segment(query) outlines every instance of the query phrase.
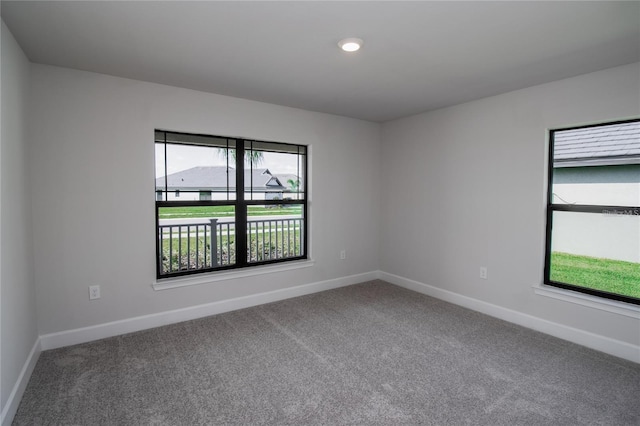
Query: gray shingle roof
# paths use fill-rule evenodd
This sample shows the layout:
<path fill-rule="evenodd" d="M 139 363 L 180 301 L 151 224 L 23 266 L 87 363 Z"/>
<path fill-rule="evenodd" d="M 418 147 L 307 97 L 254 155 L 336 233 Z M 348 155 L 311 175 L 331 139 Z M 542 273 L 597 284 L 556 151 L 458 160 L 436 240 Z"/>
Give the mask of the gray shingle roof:
<path fill-rule="evenodd" d="M 625 160 L 636 159 L 640 162 L 640 121 L 577 129 L 556 131 L 554 137 L 554 162 L 556 166 L 571 162 L 576 163 L 585 162 L 604 164 L 619 164 L 619 160 Z"/>
<path fill-rule="evenodd" d="M 203 190 L 227 187 L 227 167 L 223 166 L 201 166 L 191 168 L 186 170 L 167 175 L 167 183 L 169 190 Z M 251 178 L 252 180 L 254 189 L 268 188 L 274 190 L 281 190 L 285 188 L 275 176 L 272 176 L 268 169 L 256 169 L 252 171 L 244 170 L 245 189 L 251 187 Z M 235 188 L 235 169 L 229 167 L 228 180 L 229 188 Z M 156 188 L 160 190 L 164 189 L 165 183 L 165 176 L 156 179 Z"/>

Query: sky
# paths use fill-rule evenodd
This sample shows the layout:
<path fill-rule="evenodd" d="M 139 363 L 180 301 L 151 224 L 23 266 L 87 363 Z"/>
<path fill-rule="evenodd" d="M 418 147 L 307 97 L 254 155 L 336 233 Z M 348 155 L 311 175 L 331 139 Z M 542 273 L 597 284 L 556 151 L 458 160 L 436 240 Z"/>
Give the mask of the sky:
<path fill-rule="evenodd" d="M 215 148 L 167 144 L 167 150 L 169 160 L 167 164 L 168 174 L 174 173 L 194 167 L 199 166 L 223 166 L 227 163 L 223 154 Z M 297 167 L 297 155 L 289 154 L 263 152 L 264 160 L 256 167 L 261 168 L 268 168 L 272 174 L 298 174 Z M 156 178 L 164 176 L 164 149 L 162 144 L 157 144 L 155 154 L 156 174 Z"/>

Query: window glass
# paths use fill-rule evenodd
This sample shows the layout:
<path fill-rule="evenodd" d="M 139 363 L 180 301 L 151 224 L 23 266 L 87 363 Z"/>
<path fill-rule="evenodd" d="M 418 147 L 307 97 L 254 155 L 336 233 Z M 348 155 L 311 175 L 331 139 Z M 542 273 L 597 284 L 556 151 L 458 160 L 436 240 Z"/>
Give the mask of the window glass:
<path fill-rule="evenodd" d="M 235 265 L 235 230 L 234 226 L 235 206 L 181 206 L 179 207 L 158 207 L 158 227 L 159 249 L 161 258 L 160 273 L 164 275 L 184 271 L 194 271 Z"/>
<path fill-rule="evenodd" d="M 570 204 L 617 206 L 636 206 L 640 205 L 640 164 L 629 164 L 625 165 L 555 168 L 553 175 L 553 204 Z"/>
<path fill-rule="evenodd" d="M 304 199 L 304 181 L 306 158 L 306 147 L 251 141 L 245 141 L 245 165 L 246 169 L 245 178 L 245 198 L 252 200 L 299 200 Z"/>
<path fill-rule="evenodd" d="M 303 213 L 304 209 L 302 204 L 282 204 L 280 205 L 256 205 L 249 206 L 247 218 L 247 234 L 248 262 L 260 262 L 264 261 L 299 257 L 304 255 L 304 232 L 305 227 Z"/>
<path fill-rule="evenodd" d="M 229 194 L 233 192 L 231 188 L 235 181 L 235 170 L 226 166 L 225 149 L 220 148 L 200 146 L 193 146 L 182 144 L 166 144 L 166 161 L 167 173 L 166 177 L 157 179 L 156 185 L 161 187 L 166 183 L 168 191 L 167 201 L 172 200 L 172 191 L 178 198 L 178 191 L 181 200 L 199 200 L 201 191 L 211 193 L 212 199 L 221 200 L 230 199 Z"/>

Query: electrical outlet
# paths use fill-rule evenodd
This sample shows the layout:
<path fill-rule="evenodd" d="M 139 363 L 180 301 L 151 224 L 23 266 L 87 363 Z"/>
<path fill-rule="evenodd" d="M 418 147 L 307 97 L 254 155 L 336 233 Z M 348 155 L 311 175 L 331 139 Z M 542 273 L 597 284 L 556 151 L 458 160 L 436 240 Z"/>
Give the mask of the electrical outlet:
<path fill-rule="evenodd" d="M 100 294 L 100 287 L 99 285 L 95 285 L 93 286 L 89 286 L 89 299 L 91 300 L 98 299 L 101 297 Z"/>
<path fill-rule="evenodd" d="M 480 268 L 480 278 L 485 280 L 488 279 L 488 272 L 487 267 L 483 266 L 481 267 Z"/>
<path fill-rule="evenodd" d="M 344 249 L 343 248 L 340 252 L 340 258 L 341 260 L 345 260 L 346 258 L 346 250 Z"/>

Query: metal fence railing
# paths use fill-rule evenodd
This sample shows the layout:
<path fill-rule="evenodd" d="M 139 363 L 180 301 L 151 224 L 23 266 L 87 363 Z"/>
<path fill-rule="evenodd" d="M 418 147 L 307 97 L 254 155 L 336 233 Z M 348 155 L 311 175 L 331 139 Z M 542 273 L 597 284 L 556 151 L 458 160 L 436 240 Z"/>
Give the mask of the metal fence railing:
<path fill-rule="evenodd" d="M 208 223 L 192 224 L 160 224 L 158 231 L 161 275 L 197 270 L 236 265 L 235 222 L 221 222 L 216 219 L 210 219 Z M 303 256 L 304 247 L 304 218 L 267 218 L 247 221 L 247 262 L 252 263 Z"/>
<path fill-rule="evenodd" d="M 296 218 L 290 219 L 285 219 L 251 220 L 247 222 L 247 262 L 258 262 L 270 260 L 301 256 L 303 253 L 304 242 L 303 227 L 303 218 Z"/>

